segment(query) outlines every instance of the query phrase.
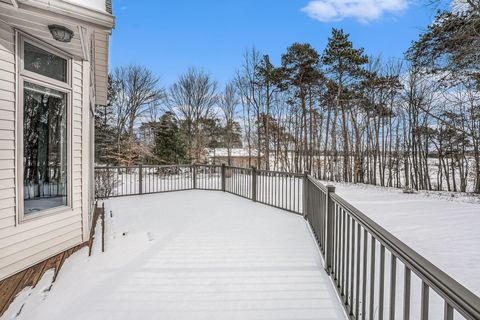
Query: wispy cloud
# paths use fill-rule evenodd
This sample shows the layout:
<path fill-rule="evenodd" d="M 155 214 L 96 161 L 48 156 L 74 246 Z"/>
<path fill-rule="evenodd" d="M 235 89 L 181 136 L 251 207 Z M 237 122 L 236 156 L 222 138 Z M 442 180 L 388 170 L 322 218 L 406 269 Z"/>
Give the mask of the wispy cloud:
<path fill-rule="evenodd" d="M 398 13 L 404 10 L 408 7 L 408 0 L 311 0 L 302 10 L 312 18 L 322 22 L 337 21 L 347 18 L 353 18 L 364 23 L 378 19 L 385 13 Z"/>

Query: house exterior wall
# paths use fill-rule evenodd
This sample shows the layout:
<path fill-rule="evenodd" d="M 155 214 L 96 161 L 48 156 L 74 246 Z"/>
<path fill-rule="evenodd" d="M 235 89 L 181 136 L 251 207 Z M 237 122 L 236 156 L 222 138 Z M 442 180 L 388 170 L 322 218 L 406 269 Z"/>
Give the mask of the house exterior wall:
<path fill-rule="evenodd" d="M 17 120 L 19 104 L 19 100 L 16 50 L 17 43 L 15 27 L 0 19 L 0 281 L 31 266 L 88 240 L 90 223 L 90 212 L 92 205 L 91 190 L 93 176 L 91 174 L 93 167 L 91 154 L 93 137 L 92 122 L 95 95 L 92 83 L 96 78 L 92 76 L 91 60 L 73 54 L 72 63 L 72 92 L 67 111 L 70 122 L 70 133 L 68 146 L 71 160 L 68 173 L 71 183 L 69 196 L 71 200 L 69 207 L 50 214 L 36 216 L 30 219 L 21 220 L 18 208 L 19 202 L 24 200 L 18 197 L 19 188 L 23 188 L 23 177 L 17 176 L 18 163 L 23 163 L 17 158 L 18 140 L 16 139 L 18 128 L 22 128 L 22 121 Z M 97 55 L 97 59 L 105 59 L 105 67 L 107 58 Z M 15 25 L 16 30 L 21 30 L 21 26 Z M 93 31 L 88 35 L 93 37 Z M 104 41 L 109 41 L 107 36 Z"/>
<path fill-rule="evenodd" d="M 95 63 L 95 93 L 96 103 L 99 105 L 105 105 L 107 104 L 108 64 L 109 38 L 109 35 L 105 33 L 99 32 L 94 33 Z"/>

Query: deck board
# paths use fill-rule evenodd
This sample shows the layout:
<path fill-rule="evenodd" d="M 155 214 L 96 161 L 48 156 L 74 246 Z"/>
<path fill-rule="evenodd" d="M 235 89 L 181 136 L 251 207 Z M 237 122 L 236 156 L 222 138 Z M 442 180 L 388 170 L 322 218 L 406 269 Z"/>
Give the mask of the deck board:
<path fill-rule="evenodd" d="M 293 320 L 310 319 L 328 320 L 345 319 L 345 314 L 329 278 L 325 272 L 318 249 L 303 217 L 221 192 L 195 191 L 117 198 L 106 202 L 106 210 L 114 213 L 106 215 L 105 253 L 101 252 L 101 239 L 96 239 L 91 257 L 77 256 L 65 266 L 45 300 L 36 309 L 29 309 L 28 301 L 19 319 L 79 319 L 176 319 L 229 319 L 289 319 Z"/>

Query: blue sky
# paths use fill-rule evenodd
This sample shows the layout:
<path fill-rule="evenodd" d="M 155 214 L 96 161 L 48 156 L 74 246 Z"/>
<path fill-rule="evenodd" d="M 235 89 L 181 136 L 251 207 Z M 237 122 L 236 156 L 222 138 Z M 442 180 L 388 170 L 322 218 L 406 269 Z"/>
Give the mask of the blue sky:
<path fill-rule="evenodd" d="M 324 48 L 332 27 L 342 28 L 351 35 L 351 39 L 356 47 L 363 47 L 368 54 L 376 55 L 380 54 L 386 58 L 401 58 L 408 46 L 432 20 L 434 15 L 434 8 L 424 6 L 427 1 L 391 0 L 277 0 L 114 0 L 114 13 L 116 17 L 116 27 L 113 33 L 111 44 L 110 68 L 133 63 L 147 66 L 160 77 L 163 85 L 168 86 L 177 79 L 178 75 L 192 66 L 202 68 L 222 84 L 231 79 L 242 62 L 242 56 L 245 50 L 254 46 L 263 53 L 268 53 L 275 64 L 279 64 L 281 55 L 289 45 L 295 42 L 308 42 L 321 52 Z"/>

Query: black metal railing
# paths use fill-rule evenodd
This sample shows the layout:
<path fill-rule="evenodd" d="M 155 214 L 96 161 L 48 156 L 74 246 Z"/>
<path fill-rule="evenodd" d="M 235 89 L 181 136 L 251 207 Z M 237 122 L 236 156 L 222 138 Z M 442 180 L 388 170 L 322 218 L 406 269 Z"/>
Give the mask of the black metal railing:
<path fill-rule="evenodd" d="M 349 318 L 358 320 L 437 319 L 451 320 L 456 319 L 480 320 L 480 298 L 475 295 L 336 194 L 334 186 L 325 186 L 307 174 L 287 173 L 217 165 L 189 165 L 179 166 L 96 167 L 96 196 L 100 198 L 196 189 L 225 191 L 258 202 L 303 215 L 314 234 L 324 261 L 325 268 L 335 285 Z"/>

